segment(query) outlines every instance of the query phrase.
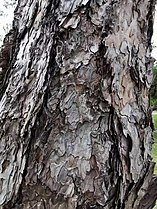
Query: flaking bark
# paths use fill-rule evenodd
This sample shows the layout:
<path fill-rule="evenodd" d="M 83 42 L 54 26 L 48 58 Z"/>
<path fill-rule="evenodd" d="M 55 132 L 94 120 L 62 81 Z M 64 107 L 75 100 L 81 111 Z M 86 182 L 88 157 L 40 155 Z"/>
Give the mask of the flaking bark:
<path fill-rule="evenodd" d="M 152 134 L 151 123 L 151 112 L 149 102 L 149 93 L 152 77 L 151 68 L 153 63 L 151 57 L 151 39 L 153 27 L 153 17 L 155 0 L 148 1 L 112 0 L 103 1 L 85 0 L 66 1 L 40 0 L 20 0 L 15 12 L 14 27 L 16 34 L 14 49 L 14 54 L 9 62 L 7 77 L 3 82 L 0 106 L 0 133 L 1 137 L 0 146 L 0 209 L 7 209 L 29 208 L 40 209 L 132 209 L 151 209 L 154 204 L 157 194 L 151 195 L 151 190 L 157 187 L 153 171 L 154 164 L 151 159 Z M 144 203 L 148 196 L 149 205 Z"/>

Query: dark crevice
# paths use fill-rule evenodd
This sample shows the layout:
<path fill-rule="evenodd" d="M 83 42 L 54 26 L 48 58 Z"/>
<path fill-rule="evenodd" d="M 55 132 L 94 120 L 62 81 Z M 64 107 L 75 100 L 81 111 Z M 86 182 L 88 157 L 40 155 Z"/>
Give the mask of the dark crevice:
<path fill-rule="evenodd" d="M 147 39 L 148 47 L 152 46 L 151 45 L 151 41 L 153 33 L 154 16 L 154 12 L 152 11 L 155 11 L 155 5 L 156 1 L 154 0 L 150 0 L 149 3 L 148 13 L 146 18 L 147 18 L 148 23 L 147 30 Z"/>
<path fill-rule="evenodd" d="M 14 64 L 16 60 L 16 56 L 19 48 L 18 45 L 16 38 L 17 38 L 17 30 L 16 28 L 12 28 L 9 32 L 5 37 L 3 43 L 3 44 L 0 51 L 0 67 L 2 68 L 2 72 L 0 74 L 0 99 L 1 99 L 5 91 L 10 77 L 11 69 L 12 69 Z"/>
<path fill-rule="evenodd" d="M 24 39 L 25 35 L 27 34 L 28 30 L 27 26 L 25 26 L 23 30 L 18 34 L 17 38 L 19 41 L 19 42 Z"/>

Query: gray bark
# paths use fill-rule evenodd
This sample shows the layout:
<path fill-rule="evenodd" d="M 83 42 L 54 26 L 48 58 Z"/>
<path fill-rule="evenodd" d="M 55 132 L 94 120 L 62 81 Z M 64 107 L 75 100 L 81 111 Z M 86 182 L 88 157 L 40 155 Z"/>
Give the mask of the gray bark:
<path fill-rule="evenodd" d="M 152 134 L 151 123 L 151 112 L 149 102 L 149 93 L 152 77 L 151 69 L 153 62 L 151 58 L 151 39 L 153 28 L 153 17 L 155 0 L 148 1 L 112 0 L 100 1 L 90 0 L 19 0 L 11 33 L 7 36 L 1 54 L 1 63 L 0 118 L 0 209 L 7 209 L 91 209 L 142 209 L 151 209 L 154 204 L 157 194 L 151 192 L 157 189 L 156 177 L 153 178 L 153 170 L 154 164 L 151 158 Z M 3 53 L 6 48 L 8 52 L 6 57 Z M 148 200 L 149 204 L 144 204 Z"/>

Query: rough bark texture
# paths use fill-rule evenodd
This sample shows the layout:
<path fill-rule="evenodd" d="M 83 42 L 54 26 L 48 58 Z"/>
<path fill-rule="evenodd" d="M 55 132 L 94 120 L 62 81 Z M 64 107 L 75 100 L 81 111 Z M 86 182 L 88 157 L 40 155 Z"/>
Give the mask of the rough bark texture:
<path fill-rule="evenodd" d="M 151 125 L 151 113 L 149 103 L 149 93 L 152 77 L 151 69 L 152 61 L 150 56 L 154 6 L 156 0 L 116 0 L 59 0 L 19 0 L 14 19 L 12 34 L 14 34 L 14 56 L 10 56 L 10 46 L 6 58 L 6 65 L 1 65 L 0 118 L 0 209 L 119 209 L 151 209 L 157 196 L 152 190 L 157 188 L 156 178 L 152 179 L 154 165 L 151 159 L 152 134 Z"/>

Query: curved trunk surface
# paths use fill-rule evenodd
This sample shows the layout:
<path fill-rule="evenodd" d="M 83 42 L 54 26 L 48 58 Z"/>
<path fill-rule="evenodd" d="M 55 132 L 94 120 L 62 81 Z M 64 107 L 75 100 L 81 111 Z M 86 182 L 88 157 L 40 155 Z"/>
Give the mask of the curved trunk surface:
<path fill-rule="evenodd" d="M 127 209 L 151 209 L 157 196 L 157 181 L 153 174 L 154 164 L 151 159 L 152 132 L 151 113 L 149 102 L 149 93 L 152 77 L 151 68 L 153 63 L 150 55 L 154 8 L 155 0 L 148 1 L 112 0 L 100 1 L 88 0 L 19 0 L 15 13 L 13 28 L 6 37 L 1 51 L 0 94 L 0 163 L 0 209 L 7 209 Z"/>

